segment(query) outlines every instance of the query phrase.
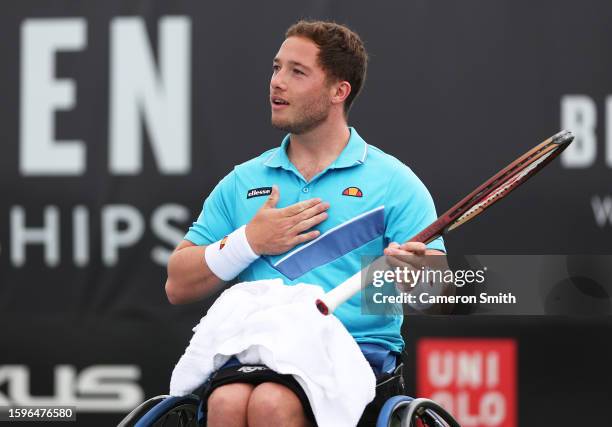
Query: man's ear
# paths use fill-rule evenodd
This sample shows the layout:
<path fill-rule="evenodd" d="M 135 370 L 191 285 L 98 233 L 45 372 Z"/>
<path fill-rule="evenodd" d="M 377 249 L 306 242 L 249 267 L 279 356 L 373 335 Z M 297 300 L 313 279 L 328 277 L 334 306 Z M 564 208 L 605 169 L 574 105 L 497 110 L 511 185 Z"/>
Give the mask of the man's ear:
<path fill-rule="evenodd" d="M 335 89 L 332 95 L 332 104 L 336 104 L 344 102 L 349 95 L 352 89 L 350 83 L 347 81 L 341 81 L 331 86 Z"/>

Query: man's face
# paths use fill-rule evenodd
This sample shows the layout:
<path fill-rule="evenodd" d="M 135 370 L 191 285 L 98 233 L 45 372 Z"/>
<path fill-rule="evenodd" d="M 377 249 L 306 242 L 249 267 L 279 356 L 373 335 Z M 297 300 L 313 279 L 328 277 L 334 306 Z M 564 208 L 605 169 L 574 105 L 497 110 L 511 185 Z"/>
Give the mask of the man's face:
<path fill-rule="evenodd" d="M 319 49 L 313 42 L 308 39 L 300 37 L 289 37 L 282 44 L 273 62 L 273 72 L 270 83 L 271 121 L 273 127 L 294 134 L 301 134 L 311 130 L 327 119 L 329 113 L 333 89 L 328 83 L 325 72 L 318 63 L 317 57 Z"/>

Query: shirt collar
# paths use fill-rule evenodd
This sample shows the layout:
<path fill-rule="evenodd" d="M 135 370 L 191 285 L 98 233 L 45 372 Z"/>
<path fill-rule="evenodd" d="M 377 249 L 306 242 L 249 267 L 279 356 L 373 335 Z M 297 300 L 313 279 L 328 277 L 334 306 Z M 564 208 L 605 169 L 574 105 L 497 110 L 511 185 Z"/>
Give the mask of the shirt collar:
<path fill-rule="evenodd" d="M 347 145 L 329 168 L 345 168 L 357 165 L 362 164 L 366 161 L 368 148 L 367 144 L 359 135 L 353 127 L 349 127 L 350 133 L 349 141 Z M 264 162 L 265 166 L 276 168 L 281 167 L 288 170 L 295 169 L 287 156 L 286 150 L 290 140 L 290 133 L 284 137 L 284 138 L 279 148 L 273 151 Z"/>

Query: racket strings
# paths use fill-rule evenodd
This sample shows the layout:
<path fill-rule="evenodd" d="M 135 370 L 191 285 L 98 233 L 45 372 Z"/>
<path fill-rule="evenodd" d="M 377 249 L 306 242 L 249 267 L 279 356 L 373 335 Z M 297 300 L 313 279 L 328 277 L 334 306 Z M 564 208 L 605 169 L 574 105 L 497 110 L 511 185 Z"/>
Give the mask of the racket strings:
<path fill-rule="evenodd" d="M 533 162 L 517 173 L 506 178 L 510 173 L 515 172 L 516 168 L 503 175 L 504 180 L 496 189 L 492 190 L 488 196 L 480 202 L 476 204 L 464 213 L 452 224 L 447 229 L 451 230 L 466 222 L 494 203 L 503 193 L 512 188 L 525 177 L 529 174 L 556 151 L 557 147 L 554 148 L 542 155 L 539 154 L 549 146 L 547 146 L 525 159 L 517 168 L 519 168 L 527 162 L 531 161 Z M 538 154 L 540 157 L 532 161 Z M 495 184 L 500 181 L 496 180 Z"/>
<path fill-rule="evenodd" d="M 544 151 L 550 147 L 550 143 L 549 143 L 534 152 L 519 163 L 505 172 L 480 191 L 461 206 L 451 213 L 451 218 L 452 218 L 460 214 L 465 216 L 466 212 L 461 213 L 466 207 L 471 205 L 489 192 L 501 185 L 500 183 L 507 181 L 509 176 L 515 175 L 516 171 L 521 169 L 523 165 L 531 161 L 535 157 L 539 156 Z M 550 151 L 556 150 L 554 149 Z"/>

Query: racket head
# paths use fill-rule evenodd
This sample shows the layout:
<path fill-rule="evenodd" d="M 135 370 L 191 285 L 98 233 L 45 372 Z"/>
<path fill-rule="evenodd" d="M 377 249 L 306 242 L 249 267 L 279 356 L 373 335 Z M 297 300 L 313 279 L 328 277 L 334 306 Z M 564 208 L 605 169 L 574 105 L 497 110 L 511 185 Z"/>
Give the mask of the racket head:
<path fill-rule="evenodd" d="M 573 135 L 568 130 L 563 130 L 542 142 L 525 153 L 494 175 L 457 203 L 430 225 L 410 240 L 427 243 L 453 229 L 470 221 L 513 191 L 533 176 L 558 156 L 574 139 Z"/>

